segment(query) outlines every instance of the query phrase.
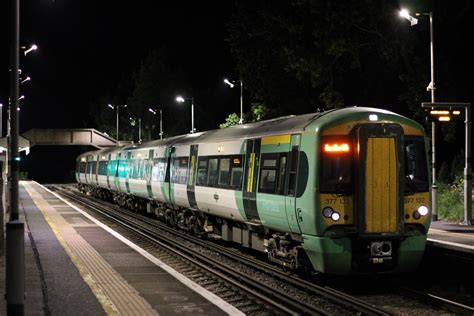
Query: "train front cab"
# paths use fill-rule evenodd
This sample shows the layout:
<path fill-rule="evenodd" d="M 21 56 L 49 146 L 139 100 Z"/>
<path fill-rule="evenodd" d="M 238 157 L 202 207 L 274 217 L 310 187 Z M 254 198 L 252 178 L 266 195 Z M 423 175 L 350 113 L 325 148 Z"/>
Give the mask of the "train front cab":
<path fill-rule="evenodd" d="M 317 236 L 305 236 L 304 247 L 315 269 L 323 272 L 337 274 L 387 272 L 402 272 L 415 269 L 421 260 L 425 248 L 426 236 L 430 220 L 429 212 L 428 171 L 423 130 L 413 122 L 406 120 L 391 121 L 388 117 L 384 120 L 374 122 L 369 120 L 354 122 L 349 132 L 341 133 L 348 128 L 347 122 L 322 131 L 318 148 L 320 153 L 318 181 L 319 198 L 316 202 L 319 207 L 319 217 L 317 217 Z"/>

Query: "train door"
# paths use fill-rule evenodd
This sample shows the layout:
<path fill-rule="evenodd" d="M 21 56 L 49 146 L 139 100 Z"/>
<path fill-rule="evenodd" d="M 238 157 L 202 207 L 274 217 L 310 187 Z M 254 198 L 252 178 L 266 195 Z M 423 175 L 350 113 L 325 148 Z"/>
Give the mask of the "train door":
<path fill-rule="evenodd" d="M 289 158 L 288 165 L 287 177 L 285 187 L 285 204 L 286 214 L 289 226 L 292 232 L 300 233 L 299 223 L 301 220 L 301 214 L 298 213 L 302 210 L 297 210 L 296 203 L 296 192 L 297 176 L 299 156 L 299 149 L 300 135 L 292 135 L 291 138 Z"/>
<path fill-rule="evenodd" d="M 359 199 L 358 203 L 361 233 L 379 233 L 397 234 L 403 227 L 403 171 L 401 167 L 403 163 L 403 129 L 397 124 L 367 124 L 359 126 L 358 133 L 358 140 L 360 148 L 359 155 L 359 183 L 357 187 Z"/>
<path fill-rule="evenodd" d="M 195 177 L 197 165 L 198 145 L 191 145 L 190 150 L 189 163 L 187 179 L 187 194 L 189 203 L 191 208 L 194 209 L 198 209 L 198 206 L 196 201 L 195 192 Z"/>
<path fill-rule="evenodd" d="M 257 180 L 260 152 L 261 143 L 261 139 L 256 139 L 252 140 L 247 140 L 246 148 L 245 163 L 244 183 L 243 194 L 243 204 L 245 213 L 248 221 L 259 221 L 260 219 L 257 208 L 256 192 L 257 190 Z"/>

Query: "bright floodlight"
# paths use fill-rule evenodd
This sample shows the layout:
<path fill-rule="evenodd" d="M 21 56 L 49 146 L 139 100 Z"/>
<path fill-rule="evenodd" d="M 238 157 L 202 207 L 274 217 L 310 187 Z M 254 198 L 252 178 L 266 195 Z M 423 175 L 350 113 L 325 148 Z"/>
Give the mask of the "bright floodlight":
<path fill-rule="evenodd" d="M 228 80 L 229 79 L 224 79 L 224 83 L 228 84 L 232 89 L 234 86 L 235 85 Z"/>
<path fill-rule="evenodd" d="M 176 99 L 176 101 L 181 103 L 185 102 L 184 98 L 180 96 L 177 96 Z"/>
<path fill-rule="evenodd" d="M 156 115 L 157 111 L 156 113 L 156 110 L 151 109 L 153 108 L 149 108 L 149 112 L 150 112 L 155 115 Z"/>
<path fill-rule="evenodd" d="M 114 109 L 114 106 L 110 104 L 108 104 L 108 107 L 112 109 Z"/>
<path fill-rule="evenodd" d="M 17 99 L 20 100 L 21 100 L 25 98 L 25 97 L 26 96 L 22 95 Z"/>
<path fill-rule="evenodd" d="M 400 9 L 399 15 L 404 18 L 410 21 L 410 25 L 413 26 L 417 24 L 418 23 L 418 19 L 415 18 L 410 15 L 408 10 L 406 9 L 402 9 L 401 11 Z"/>

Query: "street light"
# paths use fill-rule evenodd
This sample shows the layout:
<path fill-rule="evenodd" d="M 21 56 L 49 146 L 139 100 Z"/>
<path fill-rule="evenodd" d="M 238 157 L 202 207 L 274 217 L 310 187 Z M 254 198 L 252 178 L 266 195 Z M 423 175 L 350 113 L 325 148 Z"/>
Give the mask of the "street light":
<path fill-rule="evenodd" d="M 138 127 L 139 131 L 138 136 L 138 142 L 140 143 L 142 142 L 141 135 L 141 118 L 137 118 L 131 117 L 129 118 L 132 126 L 135 126 L 136 124 L 137 119 L 138 121 Z"/>
<path fill-rule="evenodd" d="M 437 206 L 437 192 L 436 169 L 436 150 L 435 141 L 436 137 L 435 130 L 436 125 L 434 121 L 432 123 L 432 191 L 432 221 L 438 221 Z M 416 13 L 416 16 L 424 15 L 429 16 L 430 30 L 430 53 L 431 75 L 431 80 L 429 84 L 426 89 L 431 92 L 431 102 L 435 104 L 435 89 L 436 91 L 434 72 L 434 50 L 433 27 L 433 12 L 427 13 Z M 411 26 L 417 25 L 418 20 L 414 17 L 410 16 L 409 11 L 403 8 L 400 12 L 400 16 L 410 21 Z"/>
<path fill-rule="evenodd" d="M 224 83 L 225 83 L 231 87 L 229 88 L 234 88 L 235 85 L 233 84 L 236 82 L 240 82 L 240 119 L 239 124 L 243 124 L 243 80 L 238 80 L 232 81 L 232 82 L 227 79 L 224 79 Z"/>
<path fill-rule="evenodd" d="M 160 115 L 160 131 L 159 136 L 160 134 L 160 140 L 164 139 L 163 138 L 162 121 L 162 109 L 159 109 Z M 158 114 L 156 109 L 149 108 L 149 112 L 150 112 L 154 115 Z"/>
<path fill-rule="evenodd" d="M 181 96 L 177 96 L 176 99 L 176 101 L 180 103 L 184 103 L 186 99 L 187 100 L 191 100 L 191 128 L 192 126 L 190 133 L 194 133 L 196 131 L 194 127 L 194 101 L 193 97 L 189 98 L 184 98 Z"/>
<path fill-rule="evenodd" d="M 119 140 L 119 108 L 125 108 L 127 107 L 126 103 L 125 105 L 116 105 L 108 104 L 108 107 L 112 109 L 116 109 L 116 138 L 118 142 Z"/>
<path fill-rule="evenodd" d="M 30 48 L 24 51 L 24 54 L 25 56 L 30 52 L 34 50 L 37 50 L 38 48 L 37 44 L 36 46 L 34 43 Z"/>
<path fill-rule="evenodd" d="M 23 83 L 27 82 L 31 80 L 31 77 L 27 76 L 25 79 L 20 82 L 20 84 L 25 84 Z"/>

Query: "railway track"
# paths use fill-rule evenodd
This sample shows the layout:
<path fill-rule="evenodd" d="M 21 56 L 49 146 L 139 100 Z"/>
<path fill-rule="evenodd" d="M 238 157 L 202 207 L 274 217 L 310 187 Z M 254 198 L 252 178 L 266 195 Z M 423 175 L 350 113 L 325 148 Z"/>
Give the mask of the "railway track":
<path fill-rule="evenodd" d="M 337 314 L 390 315 L 391 313 L 367 303 L 359 299 L 331 288 L 317 285 L 285 272 L 278 268 L 232 249 L 178 231 L 158 221 L 142 215 L 124 211 L 115 206 L 83 195 L 62 187 L 52 186 L 51 189 L 99 214 L 104 217 L 135 233 L 147 242 L 152 243 L 166 250 L 168 260 L 183 271 L 188 270 L 188 274 L 195 280 L 201 280 L 200 284 L 218 295 L 227 299 L 232 304 L 248 314 L 259 314 L 265 311 L 274 314 L 330 315 Z"/>

